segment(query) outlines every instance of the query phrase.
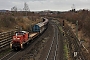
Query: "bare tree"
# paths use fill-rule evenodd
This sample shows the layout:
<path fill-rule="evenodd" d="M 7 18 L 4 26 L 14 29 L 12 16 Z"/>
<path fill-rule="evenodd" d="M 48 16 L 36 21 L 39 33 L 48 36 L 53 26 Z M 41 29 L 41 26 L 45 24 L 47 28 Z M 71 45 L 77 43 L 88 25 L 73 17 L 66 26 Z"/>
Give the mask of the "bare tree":
<path fill-rule="evenodd" d="M 25 11 L 25 15 L 27 16 L 29 14 L 26 14 L 30 11 L 27 3 L 25 1 L 23 11 Z"/>
<path fill-rule="evenodd" d="M 27 3 L 25 1 L 23 10 L 26 11 L 30 11 Z"/>
<path fill-rule="evenodd" d="M 11 11 L 17 11 L 17 7 L 15 6 L 11 8 Z"/>

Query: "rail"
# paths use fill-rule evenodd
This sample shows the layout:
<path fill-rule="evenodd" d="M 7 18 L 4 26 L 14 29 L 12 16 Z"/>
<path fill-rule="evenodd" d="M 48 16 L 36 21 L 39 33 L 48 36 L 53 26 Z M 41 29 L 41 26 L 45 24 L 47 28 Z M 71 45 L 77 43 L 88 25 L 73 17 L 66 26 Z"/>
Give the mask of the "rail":
<path fill-rule="evenodd" d="M 65 22 L 64 27 L 62 27 L 64 32 L 63 31 L 64 35 L 64 36 L 67 42 L 68 42 L 68 46 L 70 54 L 73 59 L 74 60 L 79 60 L 77 59 L 82 60 L 87 60 L 85 56 L 84 55 L 82 48 L 81 49 L 82 45 L 81 46 L 80 42 L 76 36 L 73 32 L 71 28 L 72 27 L 69 27 Z M 61 24 L 60 26 L 62 26 Z"/>

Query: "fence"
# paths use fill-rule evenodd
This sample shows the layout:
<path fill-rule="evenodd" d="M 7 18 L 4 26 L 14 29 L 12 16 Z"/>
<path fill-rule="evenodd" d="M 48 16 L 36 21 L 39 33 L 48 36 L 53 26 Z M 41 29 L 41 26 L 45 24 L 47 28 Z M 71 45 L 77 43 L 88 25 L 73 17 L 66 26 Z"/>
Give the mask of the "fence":
<path fill-rule="evenodd" d="M 0 33 L 0 51 L 5 50 L 8 45 L 9 46 L 9 45 L 12 39 L 12 37 L 17 30 L 18 32 L 18 29 L 16 29 L 11 31 L 5 32 Z M 9 47 L 8 47 L 8 48 L 9 48 Z"/>

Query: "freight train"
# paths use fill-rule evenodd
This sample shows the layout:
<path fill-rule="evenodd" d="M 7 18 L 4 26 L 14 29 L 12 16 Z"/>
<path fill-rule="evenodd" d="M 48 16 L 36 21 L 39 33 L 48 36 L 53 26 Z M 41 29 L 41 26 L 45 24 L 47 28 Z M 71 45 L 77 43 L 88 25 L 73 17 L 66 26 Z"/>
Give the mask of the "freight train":
<path fill-rule="evenodd" d="M 22 31 L 16 32 L 12 39 L 12 41 L 10 43 L 10 48 L 14 50 L 23 49 L 24 49 L 25 46 L 24 45 L 28 44 L 31 40 L 35 40 L 33 39 L 35 38 L 41 34 L 46 30 L 48 26 L 48 22 L 49 22 L 47 18 L 43 18 L 43 21 L 36 24 L 32 27 L 32 33 L 30 33 L 26 31 Z"/>

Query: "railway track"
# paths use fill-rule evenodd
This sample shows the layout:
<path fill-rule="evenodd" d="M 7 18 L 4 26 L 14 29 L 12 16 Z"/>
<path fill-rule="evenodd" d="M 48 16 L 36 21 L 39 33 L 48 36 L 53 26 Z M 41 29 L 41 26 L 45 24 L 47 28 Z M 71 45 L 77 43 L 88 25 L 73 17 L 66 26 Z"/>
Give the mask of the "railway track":
<path fill-rule="evenodd" d="M 61 33 L 58 28 L 57 24 L 54 22 L 52 23 L 51 23 L 53 27 L 54 33 L 54 34 L 50 47 L 47 55 L 45 60 L 63 60 L 63 45 L 62 42 L 63 44 L 62 38 L 62 34 L 59 33 Z"/>
<path fill-rule="evenodd" d="M 33 47 L 34 49 L 34 45 L 39 41 L 41 40 L 38 38 L 41 38 L 41 36 L 37 38 L 34 39 L 36 40 L 31 41 L 28 45 L 24 50 L 16 51 L 12 51 L 6 55 L 4 57 L 0 58 L 0 60 L 23 60 L 23 56 L 25 55 L 32 50 Z M 25 57 L 24 56 L 24 58 L 25 58 Z M 27 57 L 26 56 L 26 58 L 27 58 Z"/>
<path fill-rule="evenodd" d="M 87 60 L 85 57 L 81 48 L 82 46 L 80 43 L 80 42 L 76 36 L 75 36 L 70 27 L 66 24 L 64 25 L 66 26 L 64 26 L 62 31 L 64 32 L 64 38 L 63 36 L 64 39 L 62 40 L 66 40 L 67 43 L 68 41 L 68 46 L 70 54 L 70 56 L 71 56 L 73 60 Z M 63 24 L 62 25 L 61 21 L 59 25 L 58 21 L 53 21 L 56 22 L 58 26 L 62 26 Z"/>
<path fill-rule="evenodd" d="M 25 50 L 26 51 L 32 50 L 30 49 L 34 47 L 32 46 L 36 43 L 34 43 L 32 44 L 24 50 L 18 51 L 12 51 L 0 59 L 1 60 L 18 60 L 18 58 L 20 58 L 22 54 L 25 54 Z M 27 49 L 28 49 L 29 50 L 27 50 Z M 16 59 L 16 57 L 17 57 L 17 58 Z"/>
<path fill-rule="evenodd" d="M 71 28 L 66 24 L 65 25 L 63 29 L 64 33 L 64 36 L 68 43 L 68 46 L 70 54 L 73 59 L 74 60 L 87 60 L 85 57 L 81 48 L 82 44 L 81 46 L 80 42 L 74 33 L 73 33 Z"/>
<path fill-rule="evenodd" d="M 14 50 L 10 51 L 11 52 L 1 58 L 0 59 L 1 60 L 19 60 L 22 56 L 31 51 L 31 50 L 34 46 L 39 40 L 37 40 L 39 38 L 34 38 L 37 39 L 30 42 L 24 50 L 16 51 L 12 51 Z"/>
<path fill-rule="evenodd" d="M 55 28 L 54 28 L 54 36 L 47 57 L 46 57 L 46 60 L 51 60 L 54 59 L 54 60 L 57 60 L 57 49 L 58 49 L 58 31 L 56 31 L 57 29 L 55 30 Z M 55 26 L 54 26 L 55 27 Z"/>

